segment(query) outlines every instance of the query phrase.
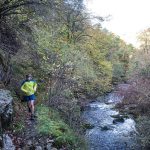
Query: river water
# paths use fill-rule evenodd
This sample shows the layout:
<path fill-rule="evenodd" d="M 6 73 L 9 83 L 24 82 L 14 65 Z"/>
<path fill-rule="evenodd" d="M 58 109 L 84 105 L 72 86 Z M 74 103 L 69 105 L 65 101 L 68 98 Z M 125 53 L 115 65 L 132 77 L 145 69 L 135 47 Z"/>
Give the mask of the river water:
<path fill-rule="evenodd" d="M 120 95 L 114 92 L 113 92 L 104 97 L 101 97 L 101 102 L 96 101 L 91 103 L 85 107 L 85 109 L 83 113 L 83 118 L 85 123 L 90 125 L 91 127 L 90 129 L 86 129 L 86 132 L 85 137 L 87 141 L 89 150 L 139 150 L 141 149 L 137 141 L 137 132 L 135 126 L 135 122 L 130 116 L 126 115 L 120 115 L 118 111 L 114 109 L 115 104 L 119 102 L 124 98 Z"/>

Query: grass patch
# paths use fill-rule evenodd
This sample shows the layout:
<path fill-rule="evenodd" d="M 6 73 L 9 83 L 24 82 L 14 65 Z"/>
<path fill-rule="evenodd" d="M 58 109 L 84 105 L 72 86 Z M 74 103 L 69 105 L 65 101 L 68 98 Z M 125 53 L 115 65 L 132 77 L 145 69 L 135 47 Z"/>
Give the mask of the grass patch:
<path fill-rule="evenodd" d="M 38 109 L 38 124 L 37 128 L 39 133 L 45 135 L 51 135 L 54 139 L 54 144 L 57 148 L 61 148 L 63 146 L 67 147 L 69 149 L 73 149 L 78 150 L 76 149 L 80 150 L 79 145 L 80 143 L 80 147 L 82 145 L 84 145 L 82 141 L 84 141 L 76 135 L 71 129 L 60 117 L 59 113 L 52 109 L 44 106 L 39 106 Z M 83 146 L 81 149 L 84 150 Z"/>

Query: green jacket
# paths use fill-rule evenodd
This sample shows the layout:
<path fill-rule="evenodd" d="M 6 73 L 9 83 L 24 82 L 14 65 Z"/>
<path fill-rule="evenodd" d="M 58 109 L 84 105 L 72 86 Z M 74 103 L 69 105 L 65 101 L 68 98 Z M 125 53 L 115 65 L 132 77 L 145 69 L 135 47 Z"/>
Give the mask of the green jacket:
<path fill-rule="evenodd" d="M 26 80 L 22 83 L 21 88 L 22 92 L 23 91 L 26 96 L 28 96 L 33 95 L 36 91 L 37 87 L 37 83 L 33 80 L 28 81 Z"/>

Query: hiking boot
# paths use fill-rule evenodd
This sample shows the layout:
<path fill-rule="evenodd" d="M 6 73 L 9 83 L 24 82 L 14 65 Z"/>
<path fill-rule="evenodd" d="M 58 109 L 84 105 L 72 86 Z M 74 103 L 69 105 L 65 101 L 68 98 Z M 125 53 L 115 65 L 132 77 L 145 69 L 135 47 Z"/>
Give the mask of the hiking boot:
<path fill-rule="evenodd" d="M 33 116 L 34 118 L 38 118 L 38 117 L 35 113 Z"/>
<path fill-rule="evenodd" d="M 28 108 L 28 112 L 31 113 L 31 110 L 29 106 Z"/>

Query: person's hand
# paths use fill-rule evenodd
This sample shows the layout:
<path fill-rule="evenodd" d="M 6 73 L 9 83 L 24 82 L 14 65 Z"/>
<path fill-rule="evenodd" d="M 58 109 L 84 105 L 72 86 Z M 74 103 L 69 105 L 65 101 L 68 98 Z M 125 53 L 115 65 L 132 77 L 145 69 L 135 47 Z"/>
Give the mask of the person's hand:
<path fill-rule="evenodd" d="M 34 87 L 34 92 L 36 92 L 36 87 Z"/>

